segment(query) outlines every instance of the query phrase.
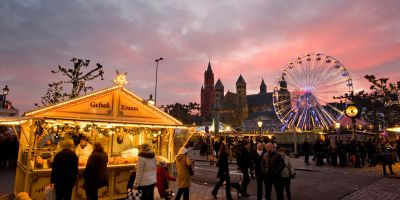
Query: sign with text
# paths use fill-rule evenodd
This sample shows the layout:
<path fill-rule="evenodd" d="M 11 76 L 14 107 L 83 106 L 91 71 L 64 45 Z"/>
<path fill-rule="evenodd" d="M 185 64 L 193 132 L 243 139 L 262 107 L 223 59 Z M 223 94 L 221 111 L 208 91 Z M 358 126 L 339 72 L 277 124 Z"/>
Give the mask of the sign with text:
<path fill-rule="evenodd" d="M 79 104 L 68 107 L 61 110 L 59 111 L 64 112 L 72 113 L 85 114 L 108 115 L 112 113 L 113 105 L 113 94 L 109 94 L 102 96 L 95 99 L 90 99 L 86 101 L 80 102 Z"/>

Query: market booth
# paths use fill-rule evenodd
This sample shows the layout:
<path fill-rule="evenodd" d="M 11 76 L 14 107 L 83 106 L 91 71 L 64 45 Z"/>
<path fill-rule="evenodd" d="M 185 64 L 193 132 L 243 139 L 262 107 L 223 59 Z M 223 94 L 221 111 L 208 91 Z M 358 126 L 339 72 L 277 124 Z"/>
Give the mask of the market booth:
<path fill-rule="evenodd" d="M 109 187 L 102 188 L 99 192 L 99 199 L 120 199 L 126 197 L 127 184 L 130 173 L 136 163 L 140 144 L 147 143 L 152 145 L 158 160 L 164 160 L 170 163 L 174 161 L 179 149 L 188 141 L 194 132 L 193 128 L 184 126 L 180 122 L 139 97 L 125 88 L 121 84 L 96 92 L 51 106 L 25 113 L 24 117 L 16 120 L 3 121 L 3 124 L 20 124 L 21 130 L 19 154 L 14 193 L 25 191 L 28 192 L 32 199 L 37 200 L 45 199 L 44 194 L 45 187 L 50 183 L 50 179 L 52 160 L 57 152 L 61 150 L 60 144 L 63 139 L 70 138 L 74 140 L 77 153 L 81 145 L 80 141 L 83 137 L 88 141 L 85 147 L 95 142 L 100 142 L 104 147 L 109 157 L 108 171 L 109 175 Z M 79 174 L 77 183 L 73 190 L 73 199 L 85 199 L 85 193 L 82 188 L 83 182 L 82 174 L 85 167 L 88 156 L 82 153 L 78 155 L 79 159 Z"/>

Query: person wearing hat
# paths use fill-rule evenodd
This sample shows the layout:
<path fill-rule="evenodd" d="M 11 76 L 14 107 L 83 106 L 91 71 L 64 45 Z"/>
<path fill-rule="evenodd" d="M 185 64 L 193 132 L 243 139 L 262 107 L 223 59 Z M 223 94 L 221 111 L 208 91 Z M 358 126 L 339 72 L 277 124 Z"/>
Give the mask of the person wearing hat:
<path fill-rule="evenodd" d="M 182 147 L 179 151 L 175 162 L 176 162 L 177 173 L 178 189 L 179 187 L 175 200 L 179 200 L 183 194 L 183 200 L 189 200 L 189 189 L 191 181 L 191 175 L 193 175 L 193 168 L 192 163 L 188 156 L 187 155 L 188 149 L 184 147 Z"/>
<path fill-rule="evenodd" d="M 168 174 L 168 169 L 166 161 L 160 160 L 157 167 L 157 181 L 156 186 L 160 195 L 160 197 L 165 199 L 169 199 L 169 197 L 166 192 L 166 191 L 168 188 L 168 181 L 176 181 L 176 178 Z"/>
<path fill-rule="evenodd" d="M 140 199 L 143 200 L 150 200 L 154 199 L 154 188 L 156 184 L 157 180 L 156 173 L 157 167 L 157 163 L 155 153 L 151 150 L 151 146 L 148 144 L 142 144 L 140 150 L 138 157 L 137 165 L 136 176 L 133 186 L 133 189 L 136 189 L 141 192 L 142 195 Z"/>
<path fill-rule="evenodd" d="M 76 181 L 78 173 L 78 158 L 76 154 L 71 150 L 74 146 L 72 139 L 68 139 L 63 141 L 61 144 L 62 150 L 55 155 L 54 160 L 52 165 L 51 178 L 50 183 L 55 185 L 56 194 L 57 200 L 71 200 L 72 190 Z"/>
<path fill-rule="evenodd" d="M 88 143 L 88 138 L 85 136 L 81 136 L 80 138 L 80 142 L 76 148 L 75 152 L 78 156 L 79 158 L 79 162 L 86 162 L 91 154 L 93 150 L 92 144 Z"/>

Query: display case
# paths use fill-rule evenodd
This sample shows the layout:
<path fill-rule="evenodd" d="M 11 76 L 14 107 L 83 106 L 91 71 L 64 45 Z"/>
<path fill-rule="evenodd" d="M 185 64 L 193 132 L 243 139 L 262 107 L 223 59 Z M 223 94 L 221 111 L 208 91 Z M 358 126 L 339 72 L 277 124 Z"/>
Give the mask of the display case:
<path fill-rule="evenodd" d="M 185 126 L 180 122 L 137 96 L 120 85 L 119 85 L 55 105 L 43 108 L 26 113 L 23 118 L 15 119 L 21 127 L 20 146 L 16 175 L 15 187 L 14 192 L 28 192 L 32 199 L 37 200 L 44 199 L 44 189 L 50 182 L 51 169 L 54 156 L 61 150 L 60 143 L 63 139 L 69 138 L 75 141 L 75 152 L 79 152 L 81 137 L 85 137 L 89 145 L 98 142 L 102 144 L 109 158 L 108 168 L 109 180 L 109 186 L 99 190 L 99 199 L 120 199 L 126 197 L 127 184 L 130 173 L 137 161 L 140 145 L 146 143 L 152 146 L 158 160 L 163 160 L 169 163 L 173 163 L 180 148 L 185 145 L 194 132 L 194 128 Z M 85 199 L 85 193 L 82 188 L 83 182 L 83 172 L 85 168 L 88 155 L 79 154 L 79 173 L 77 182 L 73 190 L 73 199 Z"/>

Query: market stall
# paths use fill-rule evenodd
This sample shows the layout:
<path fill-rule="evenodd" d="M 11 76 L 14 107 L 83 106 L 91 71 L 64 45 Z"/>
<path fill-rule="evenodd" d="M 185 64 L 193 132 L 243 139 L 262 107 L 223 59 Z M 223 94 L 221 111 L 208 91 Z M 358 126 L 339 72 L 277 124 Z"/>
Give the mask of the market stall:
<path fill-rule="evenodd" d="M 44 199 L 44 189 L 50 182 L 51 167 L 54 156 L 60 150 L 60 144 L 63 139 L 69 138 L 74 140 L 79 160 L 79 174 L 77 183 L 73 190 L 73 198 L 78 199 L 85 199 L 85 194 L 82 188 L 83 182 L 82 173 L 85 167 L 88 156 L 83 149 L 95 142 L 100 142 L 104 147 L 109 157 L 108 169 L 109 175 L 109 187 L 99 191 L 99 198 L 104 199 L 120 199 L 126 197 L 126 190 L 130 172 L 136 163 L 140 144 L 146 143 L 151 144 L 159 160 L 164 160 L 170 163 L 174 161 L 178 151 L 190 138 L 194 132 L 194 128 L 183 126 L 182 123 L 170 116 L 128 90 L 121 83 L 109 88 L 54 105 L 38 109 L 24 114 L 22 118 L 0 122 L 4 124 L 19 125 L 21 130 L 20 145 L 14 193 L 25 191 L 35 200 Z"/>

